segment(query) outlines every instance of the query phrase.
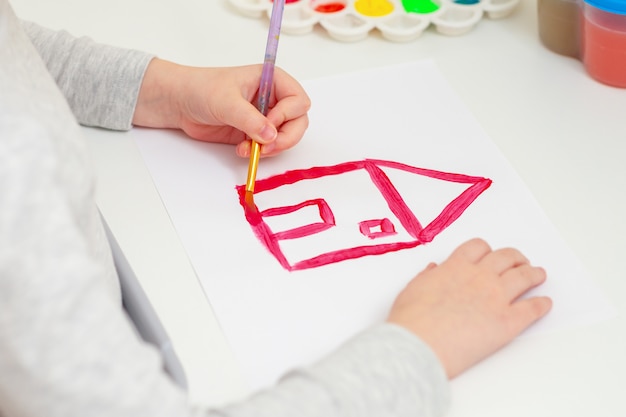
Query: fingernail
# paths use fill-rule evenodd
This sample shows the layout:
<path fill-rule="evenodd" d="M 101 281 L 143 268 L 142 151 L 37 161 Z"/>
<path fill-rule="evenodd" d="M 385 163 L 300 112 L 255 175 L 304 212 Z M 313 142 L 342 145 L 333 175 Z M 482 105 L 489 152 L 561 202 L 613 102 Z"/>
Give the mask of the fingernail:
<path fill-rule="evenodd" d="M 275 127 L 270 124 L 266 124 L 259 133 L 261 139 L 267 142 L 271 142 L 275 139 L 277 135 L 277 131 Z"/>
<path fill-rule="evenodd" d="M 249 156 L 250 152 L 250 142 L 248 139 L 240 144 L 238 148 L 238 152 L 240 156 L 245 157 Z"/>

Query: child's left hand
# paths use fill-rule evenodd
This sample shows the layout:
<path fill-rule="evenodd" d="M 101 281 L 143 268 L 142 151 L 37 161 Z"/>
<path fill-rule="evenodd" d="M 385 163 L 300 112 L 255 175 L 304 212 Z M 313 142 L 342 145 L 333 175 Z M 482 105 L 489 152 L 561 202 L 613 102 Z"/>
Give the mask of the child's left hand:
<path fill-rule="evenodd" d="M 298 144 L 308 126 L 309 98 L 300 84 L 280 68 L 275 68 L 274 83 L 268 115 L 264 117 L 254 106 L 261 76 L 262 64 L 238 67 L 206 68 L 183 66 L 155 58 L 148 66 L 141 88 L 133 120 L 133 125 L 160 128 L 178 128 L 194 139 L 211 142 L 235 144 L 238 156 L 249 157 L 251 139 L 261 143 L 263 156 L 275 155 Z"/>

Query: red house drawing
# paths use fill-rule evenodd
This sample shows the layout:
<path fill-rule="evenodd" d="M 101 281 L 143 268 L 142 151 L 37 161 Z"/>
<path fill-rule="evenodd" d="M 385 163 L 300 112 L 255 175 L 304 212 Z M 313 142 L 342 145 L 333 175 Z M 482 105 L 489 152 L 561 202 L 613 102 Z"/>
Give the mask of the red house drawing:
<path fill-rule="evenodd" d="M 487 178 L 437 171 L 384 160 L 366 159 L 336 165 L 294 170 L 256 181 L 255 190 L 255 205 L 261 194 L 283 187 L 300 184 L 306 187 L 312 181 L 357 173 L 365 175 L 375 194 L 383 198 L 386 213 L 372 218 L 363 218 L 358 221 L 349 220 L 348 225 L 341 225 L 355 230 L 364 242 L 352 239 L 350 245 L 325 250 L 315 245 L 316 253 L 302 257 L 289 256 L 283 247 L 288 242 L 327 232 L 339 225 L 333 210 L 325 198 L 314 196 L 285 205 L 250 208 L 245 201 L 245 185 L 238 185 L 236 189 L 247 220 L 258 239 L 286 270 L 292 271 L 318 267 L 329 264 L 370 255 L 377 255 L 410 248 L 430 242 L 442 231 L 453 223 L 492 182 Z M 386 173 L 395 170 L 449 183 L 467 184 L 460 193 L 444 206 L 437 216 L 424 226 L 407 204 Z M 316 213 L 312 221 L 308 219 L 302 224 L 272 230 L 271 221 L 277 217 L 297 214 L 304 211 Z M 338 245 L 332 238 L 324 241 Z M 347 199 L 351 190 L 346 190 Z"/>

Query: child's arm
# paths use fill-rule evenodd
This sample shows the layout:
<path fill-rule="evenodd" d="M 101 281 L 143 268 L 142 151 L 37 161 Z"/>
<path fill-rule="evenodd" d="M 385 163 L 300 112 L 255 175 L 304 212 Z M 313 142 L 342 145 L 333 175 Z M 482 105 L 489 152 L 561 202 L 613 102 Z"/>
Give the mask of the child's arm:
<path fill-rule="evenodd" d="M 120 48 L 98 43 L 87 37 L 76 37 L 65 31 L 56 31 L 22 20 L 21 24 L 47 69 L 66 99 L 74 115 L 79 123 L 86 126 L 94 126 L 116 130 L 126 130 L 130 129 L 141 81 L 147 66 L 154 56 L 137 50 Z"/>
<path fill-rule="evenodd" d="M 252 105 L 260 83 L 261 64 L 242 67 L 203 68 L 180 65 L 156 58 L 152 54 L 98 43 L 87 37 L 75 37 L 65 31 L 54 31 L 23 20 L 22 25 L 80 124 L 118 130 L 128 130 L 134 125 L 149 127 L 176 128 L 185 131 L 190 137 L 201 140 L 234 144 L 239 155 L 246 158 L 249 154 L 249 137 L 263 144 L 262 152 L 264 156 L 274 155 L 297 144 L 308 126 L 309 99 L 301 85 L 293 78 L 279 68 L 275 68 L 274 87 L 267 119 Z"/>

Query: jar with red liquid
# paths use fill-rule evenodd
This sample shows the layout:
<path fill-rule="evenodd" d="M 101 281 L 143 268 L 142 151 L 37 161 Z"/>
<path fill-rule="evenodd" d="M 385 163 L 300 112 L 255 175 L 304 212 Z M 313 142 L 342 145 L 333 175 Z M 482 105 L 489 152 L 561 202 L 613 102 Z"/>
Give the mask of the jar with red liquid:
<path fill-rule="evenodd" d="M 626 0 L 585 0 L 583 7 L 581 57 L 588 74 L 595 79 L 603 83 L 617 87 L 626 88 Z"/>

